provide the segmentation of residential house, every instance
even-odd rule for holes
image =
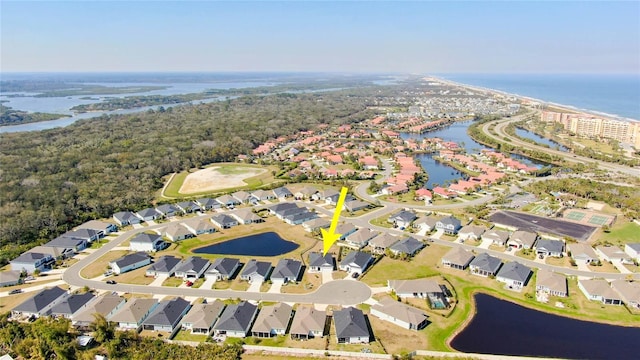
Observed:
[[[333,310],[333,320],[338,344],[346,344],[369,343],[371,339],[371,337],[365,316],[361,310],[353,307],[348,307],[343,310]]]
[[[223,195],[215,199],[220,205],[229,208],[236,206],[234,205],[239,205],[240,203],[237,199],[230,195]]]
[[[300,261],[291,259],[281,259],[277,264],[272,273],[270,278],[273,283],[278,281],[283,283],[292,282],[296,282],[300,280],[302,275],[302,269],[303,265]]]
[[[330,227],[330,221],[324,218],[316,218],[305,222],[302,225],[305,230],[305,231],[310,232],[320,231],[320,229],[325,229]]]
[[[140,252],[136,252],[124,256],[114,260],[109,263],[109,265],[115,274],[121,274],[141,267],[147,265],[151,263],[151,258],[146,253]]]
[[[339,269],[351,273],[355,273],[362,274],[369,266],[373,262],[374,258],[368,253],[360,251],[350,251],[342,260],[339,265]]]
[[[56,260],[62,260],[75,256],[76,252],[74,248],[66,247],[52,247],[43,245],[41,246],[37,246],[32,248],[27,252],[34,253],[47,254],[52,256]]]
[[[241,190],[233,193],[230,195],[239,201],[239,203],[245,204],[250,202],[253,198],[251,193],[244,191]]]
[[[423,217],[416,220],[413,224],[414,228],[416,228],[420,231],[426,234],[427,233],[435,229],[436,225],[439,220],[438,218],[431,216],[426,216],[428,217]]]
[[[358,230],[355,226],[350,223],[342,223],[337,226],[336,229],[335,233],[337,234],[341,234],[338,240],[345,240],[348,236],[352,234]]]
[[[217,226],[221,229],[227,229],[238,225],[238,221],[230,216],[229,216],[225,214],[219,214],[212,217],[211,220],[212,223]]]
[[[309,255],[308,267],[308,271],[312,273],[315,272],[320,272],[324,270],[329,271],[333,271],[335,268],[335,260],[331,253],[327,253],[324,257],[323,254],[319,252],[311,252]]]
[[[75,229],[88,229],[92,230],[96,232],[99,238],[103,237],[119,230],[115,224],[103,221],[95,220],[91,220],[79,226]]]
[[[303,224],[303,223],[314,219],[317,218],[317,214],[315,212],[309,211],[305,208],[303,212],[292,214],[285,216],[284,216],[283,220],[287,223],[291,225],[298,225]]]
[[[607,281],[603,279],[585,279],[587,280],[580,279],[578,282],[578,287],[589,300],[596,300],[608,305],[622,305],[623,303],[621,296],[615,291],[611,287]]]
[[[485,226],[467,225],[463,227],[458,231],[458,238],[464,240],[472,240],[476,241],[480,239],[482,235],[486,230]]]
[[[486,277],[491,276],[495,276],[502,265],[501,259],[492,256],[487,253],[481,253],[472,260],[469,265],[471,274]]]
[[[158,302],[156,299],[132,298],[118,311],[112,315],[108,321],[118,323],[117,327],[121,330],[139,330],[141,327],[143,322],[152,312],[158,306]]]
[[[627,306],[633,308],[640,309],[640,282],[636,281],[632,282],[620,279],[612,281],[611,286],[620,296],[620,297]]]
[[[46,316],[53,307],[66,299],[69,295],[66,290],[56,286],[56,287],[42,289],[38,293],[24,301],[14,308],[12,310],[12,316],[18,317],[33,317]]]
[[[420,330],[427,326],[428,322],[428,316],[421,310],[394,300],[390,298],[386,298],[371,307],[370,312],[372,315],[406,329],[413,330]]]
[[[182,201],[184,202],[180,202],[175,205],[178,209],[180,211],[185,214],[194,213],[192,212],[202,211],[202,207],[197,203],[193,201]]]
[[[473,253],[467,250],[458,247],[454,247],[443,256],[441,260],[443,266],[460,270],[464,270],[468,267],[470,263],[474,258]]]
[[[494,228],[490,230],[489,230],[482,234],[481,238],[484,240],[486,239],[490,239],[494,245],[503,246],[505,246],[509,238],[509,232],[505,230],[501,230]]]
[[[8,271],[0,271],[0,287],[4,287],[16,285],[20,284],[23,282],[21,276],[21,272],[19,271],[10,270]]]
[[[519,230],[512,233],[506,245],[515,249],[529,249],[533,248],[534,244],[537,239],[537,234],[532,232],[521,230]]]
[[[279,335],[285,335],[292,317],[292,307],[285,303],[280,303],[273,305],[263,306],[258,315],[251,329],[252,336],[260,338],[268,338]]]
[[[155,220],[161,217],[161,215],[156,209],[152,208],[147,208],[137,212],[137,215],[141,220],[146,222]]]
[[[629,264],[633,264],[633,259],[621,249],[616,246],[597,246],[595,249],[596,253],[604,260],[613,263]]]
[[[159,276],[164,276],[168,277],[173,275],[178,267],[182,261],[181,259],[170,255],[166,255],[158,258],[146,271],[145,275],[148,276],[158,277]]]
[[[581,262],[587,264],[593,263],[598,261],[598,256],[590,245],[581,243],[571,243],[567,245],[567,250],[570,254],[571,258],[577,262]]]
[[[411,224],[417,217],[415,213],[403,210],[402,210],[390,216],[387,220],[390,223],[394,224],[394,226],[402,229],[405,228],[410,228]]]
[[[124,306],[126,302],[125,298],[120,296],[115,293],[107,293],[98,297],[93,301],[87,304],[85,308],[71,315],[72,323],[76,328],[88,328],[91,324],[95,322],[95,315],[98,314],[103,316],[107,319],[109,319],[119,310]]]
[[[530,268],[518,262],[514,261],[515,262],[510,262],[501,267],[496,276],[496,280],[504,283],[510,288],[519,289],[527,285],[527,282],[532,273]]]
[[[190,280],[197,279],[203,276],[203,275],[210,265],[210,262],[206,259],[199,257],[195,256],[191,256],[184,261],[179,265],[175,271],[175,276],[181,278],[185,280]]]
[[[317,193],[318,191],[314,187],[306,186],[301,189],[294,194],[295,198],[299,200],[307,199],[311,199],[313,195]]]
[[[389,249],[393,255],[398,256],[406,256],[411,257],[415,255],[420,250],[425,247],[424,243],[412,237],[407,238],[402,240],[389,247]]]
[[[275,199],[275,196],[272,191],[258,190],[252,192],[251,196],[257,201],[262,201],[271,200]]]
[[[554,257],[562,257],[564,250],[564,242],[559,240],[539,239],[535,244],[534,248],[537,255],[549,256]]]
[[[368,245],[371,248],[373,253],[380,254],[384,254],[387,249],[391,246],[396,243],[400,240],[398,237],[391,235],[387,233],[383,233],[370,240]]]
[[[62,249],[71,249],[75,252],[79,252],[85,249],[90,244],[86,238],[76,238],[70,237],[60,236],[44,244],[43,246],[50,247]]]
[[[155,252],[161,250],[165,248],[167,244],[165,244],[161,236],[156,234],[139,233],[130,240],[129,251],[151,252]]]
[[[326,204],[329,205],[337,205],[338,199],[339,201],[340,194],[336,193],[331,195],[324,198]],[[355,198],[351,194],[347,194],[344,201],[349,202],[355,200]]]
[[[191,233],[196,236],[206,234],[215,233],[216,229],[212,224],[212,223],[204,219],[198,218],[194,218],[181,222],[181,225],[185,227]]]
[[[283,203],[277,203],[273,205],[266,207],[271,215],[276,215],[279,219],[283,219],[284,216],[301,212],[306,211],[306,208],[302,207],[295,203],[291,202],[287,202]]]
[[[426,299],[432,297],[445,298],[447,291],[445,286],[438,284],[438,282],[432,279],[422,278],[424,279],[402,280],[388,280],[387,283],[389,288],[394,291],[397,296],[401,298],[421,298]]]
[[[175,216],[179,214],[180,210],[175,206],[171,204],[163,204],[156,207],[156,210],[162,217],[166,218],[170,218]]]
[[[331,189],[324,189],[326,190],[321,190],[312,195],[312,199],[315,200],[323,201],[327,202],[327,199],[331,199],[332,197],[339,196],[339,192],[335,190]]]
[[[248,224],[264,222],[264,219],[255,213],[249,208],[241,208],[243,209],[238,209],[231,213],[230,216],[237,220],[239,224]]]
[[[240,303],[228,305],[224,310],[213,328],[213,330],[216,336],[235,337],[243,338],[249,335],[249,330],[254,321],[258,311],[258,307],[248,302],[244,301]]]
[[[276,198],[279,199],[283,200],[290,197],[293,197],[293,194],[288,188],[284,187],[280,187],[273,190],[273,193]]]
[[[50,267],[56,260],[49,254],[38,253],[32,252],[25,252],[18,257],[10,261],[11,270],[21,272],[25,272],[30,275],[36,271],[42,271],[50,268]]]
[[[627,243],[629,244],[625,244],[625,253],[626,253],[633,259],[635,259],[635,261],[640,263],[640,243]]]
[[[212,303],[201,303],[193,305],[190,311],[183,317],[182,324],[182,329],[190,330],[191,334],[195,334],[210,335],[213,327],[216,321],[222,313],[226,305],[221,300],[217,299]]]
[[[214,261],[205,273],[204,275],[206,279],[214,278],[217,280],[229,280],[233,279],[240,268],[241,264],[239,260],[234,258],[228,258],[219,258]]]
[[[368,208],[371,204],[367,202],[355,199],[349,201],[345,201],[343,205],[343,209],[350,212],[353,212]]]
[[[536,290],[542,292],[555,296],[564,297],[568,296],[568,289],[567,280],[565,276],[561,274],[545,269],[541,269],[537,271],[536,286]]]
[[[421,188],[415,191],[415,199],[421,201],[425,201],[426,203],[430,203],[433,197],[433,195],[431,191],[427,189]]]
[[[178,223],[173,223],[168,225],[164,232],[164,236],[172,241],[179,241],[194,237],[195,235],[185,227]]]
[[[378,232],[373,231],[368,228],[362,228],[347,236],[345,240],[346,244],[351,247],[357,249],[361,249],[367,245],[369,241],[377,236]]]
[[[73,294],[67,297],[62,301],[57,304],[46,314],[55,317],[60,317],[71,318],[73,314],[78,312],[87,308],[88,304],[95,299],[95,295],[90,292],[86,292],[81,294]]]
[[[306,306],[300,305],[296,311],[290,327],[290,335],[292,339],[305,340],[318,337],[324,337],[327,323],[327,315],[325,310],[317,310],[312,306]]]
[[[209,198],[200,198],[202,199],[197,199],[196,202],[203,210],[211,210],[215,209],[220,208],[221,204],[217,201],[213,199]]]
[[[162,300],[153,311],[142,323],[143,330],[167,332],[172,334],[179,329],[178,325],[183,316],[188,312],[191,307],[190,303],[181,297],[177,297],[170,300]]]
[[[140,218],[133,213],[129,211],[122,211],[124,212],[119,212],[115,213],[112,217],[117,224],[121,226],[124,226],[138,224],[141,222],[141,218]]]
[[[459,231],[462,226],[460,220],[452,216],[448,216],[439,220],[436,224],[436,230],[442,230],[445,234],[454,235]]]
[[[252,259],[245,265],[241,274],[241,280],[252,282],[263,282],[268,279],[273,267],[271,263],[269,262],[258,261],[254,259]]]
[[[86,242],[85,247],[90,243],[99,239],[105,236],[105,230],[96,230],[89,228],[76,228],[78,229],[66,232],[59,237],[62,238],[76,239],[81,239]],[[78,249],[79,251],[83,249]]]

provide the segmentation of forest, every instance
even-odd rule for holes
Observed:
[[[151,205],[155,192],[164,185],[162,178],[168,174],[223,161],[234,161],[239,154],[249,154],[252,149],[269,139],[313,128],[319,124],[338,124],[359,122],[374,115],[368,106],[379,104],[388,94],[393,94],[392,87],[373,87],[303,94],[278,94],[267,96],[248,96],[206,104],[180,106],[160,111],[151,111],[129,115],[107,116],[77,122],[67,127],[28,133],[7,133],[0,135],[0,192],[2,196],[0,207],[0,266],[29,248],[49,240],[90,219],[109,217],[116,211],[137,210]]]

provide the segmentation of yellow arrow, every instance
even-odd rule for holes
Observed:
[[[336,211],[335,209],[330,226],[328,231],[324,229],[321,229],[321,232],[323,240],[323,256],[327,254],[332,245],[341,237],[341,234],[336,234],[335,232],[339,221],[340,215],[347,193],[348,189],[346,187],[342,187],[337,203]]]

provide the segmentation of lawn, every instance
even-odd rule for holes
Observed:
[[[172,277],[168,277],[162,284],[162,286],[172,287],[176,287],[180,286],[184,282],[182,278]]]
[[[202,342],[206,341],[206,340],[208,336],[207,335],[197,334],[191,334],[190,330],[180,329],[176,334],[172,340],[187,341]]]
[[[368,318],[370,322],[374,335],[378,342],[382,344],[387,353],[394,354],[408,353],[417,349],[427,349],[427,339],[423,331],[417,331],[405,329],[386,321],[381,320],[374,316],[369,315]]]
[[[146,277],[145,274],[148,266],[144,266],[144,267],[127,272],[123,274],[118,275],[114,277],[114,280],[120,283],[140,285],[149,285],[155,279],[152,277]]]
[[[321,274],[317,273],[309,273],[305,270],[302,280],[297,283],[289,283],[285,285],[281,288],[281,293],[307,293],[315,291],[322,283],[322,278]]]
[[[609,233],[603,232],[599,238],[599,242],[608,242],[619,246],[623,246],[627,243],[640,243],[640,226],[632,222],[627,222],[620,218],[614,225]]]
[[[437,275],[438,271],[435,268],[441,258],[451,248],[432,244],[421,250],[422,251],[409,261],[393,259],[385,256],[367,272],[362,276],[361,281],[371,286],[386,286],[389,279],[395,280],[412,279],[427,277]]]
[[[109,263],[110,262],[123,256],[129,252],[126,250],[114,250],[108,252],[104,255],[91,264],[82,269],[80,275],[85,278],[91,279],[101,275],[106,271]]]

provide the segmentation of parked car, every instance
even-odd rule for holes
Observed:
[[[357,279],[359,277],[359,273],[355,272],[351,275],[353,277],[351,278]]]
[[[107,282],[106,280],[106,283],[112,285],[116,284],[116,281],[112,280],[108,280]]]
[[[24,281],[28,281],[35,280],[35,277],[31,276],[27,276],[24,280]]]
[[[22,293],[24,291],[21,289],[13,289],[15,290],[11,290],[8,294],[10,295]]]
[[[187,281],[186,284],[187,287],[191,287],[193,284],[193,282],[189,281]]]

